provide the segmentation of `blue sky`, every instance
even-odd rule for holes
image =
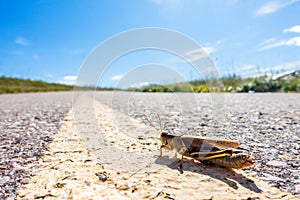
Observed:
[[[205,48],[221,74],[225,76],[234,73],[244,76],[283,72],[300,68],[300,0],[262,0],[258,1],[230,0],[211,0],[207,1],[185,0],[114,0],[108,1],[84,0],[33,0],[29,1],[1,0],[0,5],[0,75],[41,80],[49,82],[72,83],[84,61],[92,50],[100,43],[118,33],[137,28],[150,27],[168,28],[182,33],[192,38]],[[184,63],[174,61],[174,55],[148,50],[148,51],[132,53],[119,59],[110,67],[99,81],[100,86],[115,86],[132,68],[149,62],[160,63],[171,66],[188,79],[193,79],[197,78],[192,70],[186,67]]]

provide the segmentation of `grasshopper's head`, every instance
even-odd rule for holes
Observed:
[[[168,133],[166,132],[161,130],[160,132],[160,136],[161,144],[164,145],[168,145]]]
[[[165,146],[170,146],[168,147],[174,148],[176,145],[176,141],[175,143],[174,138],[178,137],[177,136],[172,134],[165,131],[162,131],[161,130],[160,135],[161,144]]]

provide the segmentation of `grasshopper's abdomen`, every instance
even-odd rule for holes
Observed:
[[[249,155],[242,153],[238,153],[240,154],[235,154],[231,156],[227,156],[223,157],[210,159],[209,162],[222,166],[228,168],[242,169],[245,168],[252,166],[255,162],[253,157]]]

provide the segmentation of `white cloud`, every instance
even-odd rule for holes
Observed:
[[[62,80],[61,80],[57,82],[61,84],[71,85],[75,85],[75,84],[77,77],[78,76],[71,75],[67,75],[69,76],[64,76]]]
[[[300,0],[286,0],[282,1],[276,0],[272,0],[263,5],[255,11],[255,15],[258,16],[266,15],[271,14],[283,8],[299,1]]]
[[[77,76],[71,75],[67,75],[69,76],[64,76],[63,79],[67,81],[75,81],[77,78]]]
[[[280,40],[279,40],[276,38],[270,38],[272,39],[268,39],[264,41],[258,45],[259,47],[259,51],[263,51],[271,49],[277,47],[284,45],[284,41]]]
[[[194,62],[195,61],[200,60],[207,57],[209,55],[207,54],[213,51],[213,49],[208,47],[207,47],[205,48],[200,48],[189,51],[185,53],[185,57],[186,56],[188,61],[190,62]]]
[[[296,25],[294,26],[283,30],[284,33],[291,32],[300,33],[300,25]]]
[[[264,41],[258,45],[259,49],[259,51],[263,51],[275,48],[275,47],[284,46],[300,46],[300,36],[296,36],[298,37],[294,37],[286,39],[271,38]],[[289,28],[285,29],[282,30],[283,33],[293,32],[298,33],[300,33],[300,25],[296,25]]]
[[[252,70],[257,68],[257,66],[252,64],[247,64],[249,65],[245,65],[239,70],[242,71],[247,71]]]
[[[245,65],[244,65],[240,68],[234,69],[236,70],[235,73],[237,73],[241,75],[242,77],[257,76],[258,70],[258,66],[253,64],[247,64]]]
[[[122,79],[123,75],[116,75],[114,76],[110,79],[117,81],[121,79]]]
[[[300,36],[296,37],[294,37],[288,40],[286,40],[286,45],[293,46],[300,46]]]
[[[210,54],[216,51],[217,46],[221,45],[223,42],[223,40],[219,40],[213,43],[209,43],[204,47],[202,48],[209,54]]]
[[[295,61],[286,63],[285,63],[278,65],[266,68],[259,70],[262,72],[260,73],[265,73],[284,70],[286,71],[289,70],[295,70],[300,69],[300,60]]]
[[[296,60],[296,61],[280,64],[265,68],[259,68],[258,70],[257,66],[254,65],[252,66],[256,68],[251,68],[252,65],[249,65],[249,68],[248,70],[242,71],[242,69],[237,71],[240,72],[243,77],[256,77],[256,76],[264,74],[271,75],[275,73],[284,71],[285,72],[291,72],[295,70],[299,70],[300,68],[300,60]],[[248,66],[245,66],[246,69]]]
[[[278,38],[272,37],[274,38],[270,38],[265,40],[259,44],[259,46],[263,46],[274,43],[278,41]]]
[[[218,41],[212,44],[208,44],[204,47],[203,47],[186,52],[185,55],[186,56],[188,57],[188,61],[191,62],[193,62],[205,58],[214,52],[216,47],[222,44],[222,40],[218,40]]]
[[[14,42],[19,45],[26,46],[30,45],[29,41],[23,37],[20,36],[16,38]]]
[[[265,41],[258,45],[259,47],[259,51],[263,51],[271,49],[282,46],[300,46],[300,36],[291,38],[287,39],[284,39],[280,40],[272,38]]]
[[[214,49],[213,47],[209,46],[207,47],[203,47],[203,48],[206,52],[208,55],[212,53],[213,53]]]
[[[140,88],[141,87],[150,85],[150,82],[144,81],[146,82],[142,82],[131,84],[130,87],[135,88]]]
[[[216,41],[214,45],[217,46],[223,43],[223,41],[222,40],[218,40],[217,43]]]

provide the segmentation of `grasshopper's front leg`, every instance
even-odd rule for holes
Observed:
[[[160,148],[160,157],[162,157],[162,149],[165,148],[169,150],[173,150],[172,149],[169,145],[161,145]]]
[[[162,157],[162,149],[166,147],[166,145],[161,145],[160,148],[160,153],[159,157]]]

